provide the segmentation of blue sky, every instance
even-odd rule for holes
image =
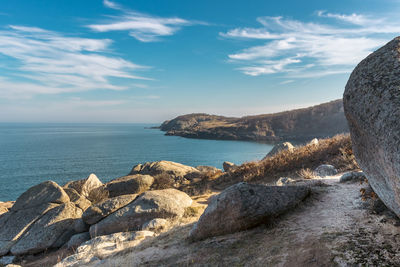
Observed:
[[[3,0],[0,7],[0,122],[160,122],[184,113],[202,112],[233,116],[267,113],[312,105],[340,98],[350,72],[361,59],[399,34],[400,30],[400,2],[391,0],[309,1],[282,0],[278,1],[225,1],[122,0],[118,1],[94,0],[47,0]]]

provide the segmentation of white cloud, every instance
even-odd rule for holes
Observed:
[[[12,75],[0,77],[0,97],[6,97],[31,96],[35,94],[53,94],[103,89],[114,90],[122,90],[127,88],[110,82],[110,78],[138,79],[145,80],[149,79],[137,75],[132,72],[147,68],[121,58],[109,55],[108,51],[112,41],[107,39],[93,39],[64,36],[58,33],[38,28],[12,25],[6,30],[0,31],[0,56],[4,55],[8,63],[10,59],[14,62],[13,67],[0,67],[4,69],[12,69]]]
[[[128,31],[130,36],[142,42],[151,42],[158,41],[161,36],[170,36],[176,33],[183,26],[188,26],[196,23],[187,20],[175,17],[167,18],[153,16],[133,11],[125,10],[117,4],[108,0],[104,0],[104,6],[121,11],[122,15],[110,18],[112,19],[104,23],[88,25],[86,26],[95,31],[99,32],[120,31]]]
[[[380,46],[384,44],[400,31],[400,24],[359,14],[337,14],[320,11],[316,13],[318,17],[335,23],[327,24],[312,22],[306,22],[280,17],[260,17],[256,20],[263,26],[258,28],[235,28],[219,35],[228,38],[237,38],[255,40],[266,40],[264,44],[246,48],[236,53],[228,55],[230,62],[246,65],[237,69],[248,75],[255,76],[264,74],[283,73],[289,73],[292,77],[316,77],[347,72],[370,53]],[[318,73],[315,76],[311,73]],[[296,64],[295,69],[292,64]]]

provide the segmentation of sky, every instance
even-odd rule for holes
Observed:
[[[400,31],[400,1],[390,0],[303,1],[289,0],[272,1],[258,0],[245,1],[233,0],[114,0],[2,0],[0,7],[0,122],[73,122],[158,123],[179,115],[198,112],[231,116],[241,116],[268,113],[309,106],[341,98],[350,73],[363,58],[398,35]]]

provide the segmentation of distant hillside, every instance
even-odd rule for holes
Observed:
[[[307,108],[299,109],[277,113],[252,116],[248,116],[240,118],[228,117],[198,113],[179,116],[174,119],[166,121],[160,126],[161,130],[166,132],[166,135],[172,135],[192,138],[211,139],[234,140],[269,141],[292,140],[297,140],[302,141],[314,138],[330,137],[336,134],[348,132],[347,122],[344,115],[342,100],[341,99]]]

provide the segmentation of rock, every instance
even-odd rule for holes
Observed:
[[[72,202],[78,207],[84,211],[89,207],[90,207],[92,203],[85,197],[80,195],[75,189],[69,188],[65,188],[64,191],[66,192],[69,197],[71,202]]]
[[[60,247],[67,242],[74,233],[73,225],[74,221],[82,216],[82,211],[71,202],[68,202],[48,211],[28,229],[11,249],[11,253],[14,255],[30,254],[40,252],[50,248],[56,248]]]
[[[190,232],[189,237],[193,240],[199,240],[214,236],[232,233],[250,228],[266,222],[279,215],[293,208],[309,195],[311,189],[306,186],[270,186],[251,184],[242,182],[229,187],[216,196],[212,198],[208,206]]]
[[[83,213],[82,218],[84,222],[90,225],[94,224],[106,217],[117,210],[125,206],[134,200],[137,196],[137,194],[131,194],[129,195],[123,195],[111,198],[101,202],[94,205],[89,208]]]
[[[366,180],[366,177],[364,173],[362,172],[348,172],[344,174],[343,174],[340,179],[340,183],[351,182],[362,182]]]
[[[47,181],[30,188],[20,196],[10,210],[15,211],[33,208],[36,206],[42,205],[48,203],[62,204],[70,201],[68,196],[63,189],[59,185],[52,181]]]
[[[318,145],[319,144],[319,140],[316,138],[312,139],[307,145]]]
[[[374,191],[385,204],[389,208],[400,217],[400,155],[399,151],[400,127],[398,120],[400,113],[399,95],[400,73],[400,38],[397,37],[359,63],[352,73],[347,83],[343,97],[345,114],[349,125],[354,154],[359,165],[365,174]]]
[[[9,201],[7,202],[0,202],[0,215],[9,211],[13,205],[14,205],[15,201]]]
[[[287,177],[281,177],[276,183],[277,186],[282,186],[295,182],[295,180]]]
[[[66,258],[59,263],[55,265],[55,267],[74,266],[81,266],[90,263],[98,262],[100,258],[104,258],[125,249],[137,246],[144,240],[149,237],[154,236],[154,233],[149,231],[136,231],[134,232],[126,232],[116,233],[109,235],[100,236],[87,241],[80,245],[77,249],[77,253],[70,256]]]
[[[77,233],[87,232],[89,229],[89,225],[84,222],[82,218],[79,218],[75,220],[72,227],[73,227],[74,232]]]
[[[69,202],[69,198],[62,188],[52,181],[46,181],[29,189],[20,196],[14,204],[9,212],[0,217],[0,256],[5,255],[9,252],[11,248],[26,231],[40,218],[47,212],[65,202]]]
[[[225,172],[227,172],[236,168],[237,166],[237,165],[231,162],[226,161],[224,162],[223,163],[223,168]]]
[[[63,188],[70,188],[75,189],[78,193],[79,194],[87,198],[89,197],[90,192],[94,189],[99,187],[103,185],[103,184],[98,178],[95,174],[90,174],[88,178],[81,180],[76,181],[72,181],[63,186],[65,187]]]
[[[329,176],[336,175],[338,172],[334,166],[326,164],[325,164],[318,166],[314,171],[314,172],[317,176],[324,177]]]
[[[89,232],[83,232],[85,233],[81,233],[73,235],[70,239],[67,244],[67,248],[71,249],[69,248],[75,249],[81,245],[82,243],[87,241],[90,240],[90,236]]]
[[[130,175],[137,174],[147,174],[153,176],[164,174],[169,176],[175,180],[179,180],[183,178],[191,179],[196,177],[200,175],[200,171],[193,167],[184,165],[179,163],[168,161],[159,161],[155,162],[148,162],[144,164],[139,164],[133,167],[132,172],[131,170]]]
[[[105,190],[109,191],[109,197],[114,197],[122,195],[133,194],[140,194],[150,189],[151,186],[154,182],[154,178],[149,175],[145,175],[138,174],[134,175],[131,175],[118,178],[109,182],[104,185]]]
[[[3,256],[5,257],[1,257],[0,260],[0,266],[5,265],[7,265],[12,264],[15,258],[15,256]]]
[[[215,174],[221,172],[221,170],[215,167],[209,166],[196,166],[196,170],[197,169],[202,173],[208,173]]]
[[[289,142],[282,142],[284,143],[279,143],[274,146],[271,151],[267,154],[265,158],[274,156],[282,151],[283,151],[287,150],[291,152],[294,150],[294,146]]]
[[[135,200],[126,206],[116,211],[96,224],[92,225],[90,228],[90,233],[92,237],[125,231],[140,230],[143,224],[155,218],[162,218],[170,221],[174,221],[179,218],[184,214],[185,208],[190,206],[193,200],[185,193],[175,189],[165,189],[161,190],[148,191],[144,193]]]
[[[159,233],[168,229],[169,223],[166,219],[158,218],[157,218],[150,220],[150,221],[143,224],[142,229],[143,230],[150,231],[154,232]]]

